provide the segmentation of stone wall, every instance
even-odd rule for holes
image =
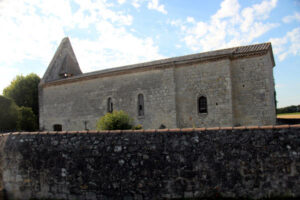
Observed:
[[[110,76],[53,86],[43,88],[41,97],[42,99],[42,104],[40,107],[40,127],[46,130],[53,130],[53,124],[62,124],[63,130],[73,130],[96,129],[96,124],[98,119],[107,113],[107,102],[108,98],[112,99],[114,110],[123,110],[133,117],[135,124],[142,124],[144,128],[159,128],[162,123],[167,127],[176,127],[175,88],[173,78],[173,68],[167,68],[162,70],[154,70]],[[145,114],[144,117],[138,117],[138,109],[137,102],[139,93],[144,95]],[[87,127],[85,127],[85,120],[87,123]]]
[[[236,59],[232,61],[232,69],[231,67],[232,78],[233,98],[234,126],[240,126],[245,124],[250,125],[267,125],[276,123],[276,119],[274,93],[274,88],[273,67],[272,58],[269,52],[267,55],[247,58]]]
[[[146,129],[153,128],[159,128],[162,124],[168,128],[227,126],[262,125],[274,125],[276,119],[275,110],[273,68],[274,64],[271,50],[260,54],[235,58],[228,56],[207,60],[195,60],[187,62],[169,62],[152,64],[146,63],[144,67],[108,72],[102,71],[62,80],[41,84],[39,90],[40,116],[40,128],[44,130],[53,130],[53,124],[62,124],[62,130],[76,130],[95,129],[97,120],[107,113],[107,102],[108,98],[112,99],[114,110],[125,110],[134,120],[135,125],[140,124]],[[207,113],[199,113],[197,99],[204,95],[207,99]],[[144,117],[138,117],[138,94],[144,94]]]
[[[231,65],[231,59],[223,59],[212,62],[197,63],[187,66],[179,66],[175,69],[176,95],[176,99],[178,122],[178,127],[201,127],[224,126],[233,126],[232,97],[232,91],[230,71]],[[198,110],[197,99],[204,95],[207,99],[208,113],[199,113]]]
[[[26,200],[31,198],[76,199],[88,200],[105,199],[148,199],[210,197],[222,196],[231,197],[248,197],[257,198],[273,196],[281,196],[300,197],[300,125],[283,125],[283,126],[187,129],[122,131],[59,132],[15,133],[0,135],[0,179],[8,199],[19,199]]]

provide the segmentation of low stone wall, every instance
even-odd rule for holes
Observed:
[[[247,197],[256,198],[276,196],[300,197],[300,125],[280,126],[190,129],[121,131],[57,132],[14,133],[5,134],[0,136],[0,182],[4,189],[7,199],[25,199],[35,198],[81,200],[112,199],[135,199],[139,200],[146,199],[209,197],[223,196],[228,197]]]

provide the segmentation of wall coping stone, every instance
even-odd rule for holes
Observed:
[[[131,133],[157,133],[155,132],[164,133],[172,133],[176,132],[176,133],[180,132],[185,133],[191,133],[197,131],[206,131],[227,130],[247,130],[262,129],[266,130],[275,129],[283,129],[296,128],[300,128],[300,124],[296,124],[294,125],[279,125],[257,126],[251,126],[229,127],[219,127],[197,128],[185,128],[179,129],[181,128],[169,129],[145,129],[135,130],[108,130],[100,131],[96,130],[70,131],[46,131],[24,132],[9,132],[1,134],[0,133],[0,137],[4,136],[13,135],[52,135],[73,134],[110,134]]]

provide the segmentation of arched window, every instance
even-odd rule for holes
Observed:
[[[144,116],[144,99],[143,94],[139,94],[138,97],[138,116]]]
[[[113,111],[113,103],[111,97],[109,97],[107,101],[107,112],[112,113]]]
[[[203,96],[202,96],[198,98],[198,112],[201,113],[207,113],[207,98]]]
[[[60,124],[54,124],[53,126],[53,130],[56,131],[62,131],[62,125]]]

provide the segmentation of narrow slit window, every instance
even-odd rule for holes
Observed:
[[[139,94],[138,97],[138,116],[144,116],[144,99],[143,94]]]
[[[53,127],[53,131],[62,131],[62,125],[60,124],[54,124]]]
[[[109,97],[107,101],[107,112],[112,113],[113,111],[113,103],[111,98]]]
[[[207,113],[207,98],[203,96],[202,96],[198,98],[198,112],[201,113]]]

